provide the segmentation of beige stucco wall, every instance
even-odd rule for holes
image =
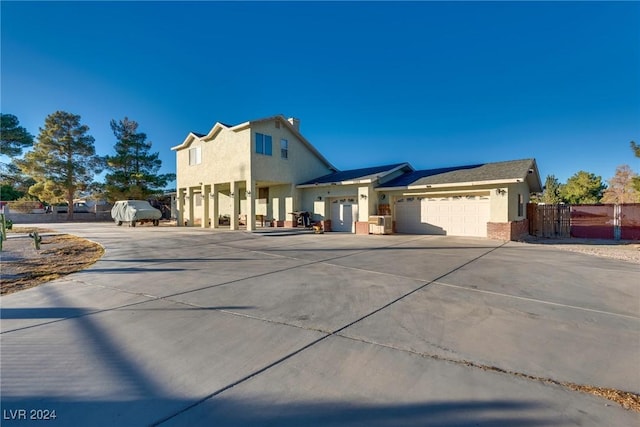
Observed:
[[[230,183],[235,182],[244,187],[244,182],[250,178],[250,167],[249,140],[250,132],[248,128],[236,132],[225,129],[221,129],[212,139],[200,138],[194,138],[189,146],[176,151],[177,189],[185,189],[187,194],[191,191],[197,193],[201,193],[203,184],[214,186],[219,189],[221,183],[224,187],[218,198],[219,203],[218,216],[231,215],[234,200],[228,196]],[[208,197],[199,207],[189,199],[182,207],[178,202],[178,209],[180,224],[193,218],[189,225],[208,223],[210,217],[214,222],[213,200]],[[196,165],[189,165],[189,149],[201,147],[201,163]],[[206,220],[204,204],[206,204],[209,211]]]
[[[284,123],[280,122],[280,126],[276,128],[276,120],[254,123],[251,127],[251,145],[250,150],[251,156],[252,176],[254,181],[269,181],[277,183],[287,183],[298,184],[323,175],[329,174],[333,171],[311,151]],[[255,132],[272,136],[272,156],[255,153]],[[280,147],[281,138],[288,140],[288,158],[284,160],[281,156]]]
[[[333,200],[345,198],[352,198],[358,202],[358,216],[357,221],[368,221],[368,216],[376,214],[377,206],[376,195],[371,184],[355,184],[351,185],[336,185],[302,188],[301,209],[311,212],[314,220],[332,219],[330,205]],[[366,199],[360,196],[366,194]],[[319,196],[322,200],[317,200]]]
[[[508,187],[508,205],[509,203],[508,212],[508,221],[514,221],[521,220],[526,218],[526,206],[529,201],[530,195],[528,183],[522,183],[510,184]],[[522,194],[523,198],[523,211],[521,216],[518,216],[518,194]]]
[[[266,218],[282,221],[289,219],[287,214],[286,205],[286,198],[291,197],[292,189],[291,191],[292,186],[288,184],[283,185],[269,186],[269,199],[266,208]]]
[[[182,188],[196,186],[200,186],[200,183],[224,183],[232,181],[246,181],[250,176],[250,129],[245,129],[237,132],[226,129],[222,129],[212,140],[204,141],[196,137],[189,147],[176,151],[177,187]],[[202,162],[198,165],[189,165],[189,149],[199,146],[202,150]]]

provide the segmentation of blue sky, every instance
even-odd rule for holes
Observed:
[[[640,173],[640,159],[634,158],[628,141],[640,141],[640,2],[411,2],[407,3],[329,2],[201,2],[185,3],[163,2],[1,2],[1,110],[15,115],[34,136],[48,114],[60,109],[81,115],[96,140],[98,154],[112,154],[115,141],[108,122],[125,116],[137,121],[163,160],[163,172],[175,172],[175,154],[169,148],[182,142],[189,131],[206,133],[217,121],[233,124],[277,114],[301,118],[301,132],[340,170],[407,161],[421,169],[536,157],[542,177],[553,173],[562,181],[582,169],[609,179],[619,164],[627,164]]]

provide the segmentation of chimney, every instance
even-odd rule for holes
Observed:
[[[298,131],[300,131],[300,119],[291,117],[293,118],[288,118],[289,123]]]

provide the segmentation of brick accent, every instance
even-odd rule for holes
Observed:
[[[529,223],[528,219],[522,219],[524,220],[510,222],[511,228],[511,236],[510,240],[519,240],[530,234],[529,233]]]
[[[279,220],[275,221],[274,220],[275,226],[276,227],[284,227],[285,225],[285,221]]]
[[[520,239],[528,234],[528,219],[501,223],[493,223],[491,222],[487,223],[487,237],[491,239],[502,240],[508,241],[509,240],[516,240]]]
[[[331,230],[331,220],[328,219],[326,220],[321,221],[322,226],[324,231],[326,232],[330,232]]]
[[[284,223],[284,227],[288,228],[292,228],[297,227],[297,224],[296,224],[292,221],[285,220]]]
[[[501,223],[487,222],[487,237],[491,239],[502,240],[510,240],[510,227],[509,223]]]
[[[355,224],[355,228],[356,234],[369,234],[369,223],[367,222],[356,222]]]

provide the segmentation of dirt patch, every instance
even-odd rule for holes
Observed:
[[[0,295],[4,295],[34,287],[38,285],[84,269],[91,265],[101,258],[105,249],[99,244],[75,236],[64,234],[48,234],[51,230],[30,228],[17,228],[8,231],[8,239],[3,243],[2,260],[2,267],[0,273]],[[40,250],[35,249],[34,240],[28,234],[37,231],[42,237]]]
[[[625,409],[636,412],[640,412],[640,394],[615,389],[592,386],[554,380],[555,379],[540,377],[503,369],[493,366],[485,365],[469,361],[443,357],[436,355],[430,355],[422,354],[423,357],[429,357],[484,370],[506,374],[521,378],[559,386],[574,391],[590,394],[616,403]]]

